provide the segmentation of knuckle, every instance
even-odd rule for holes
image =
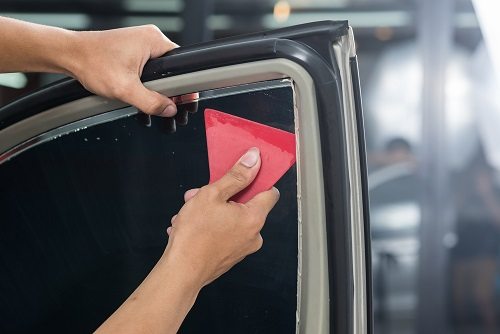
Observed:
[[[251,250],[252,252],[256,252],[260,250],[262,248],[263,244],[263,239],[261,235],[259,234],[255,239],[252,245],[252,249]]]
[[[219,197],[219,192],[217,188],[213,186],[208,185],[201,187],[199,192],[209,199],[213,199]]]
[[[158,33],[160,32],[161,34],[161,31],[156,25],[152,24],[146,24],[148,25],[144,25],[144,29],[149,33]]]
[[[279,201],[280,197],[280,193],[278,189],[274,188],[272,192],[273,194],[272,196],[273,206]]]
[[[254,213],[247,213],[245,217],[245,219],[247,223],[246,225],[247,225],[251,233],[259,233],[260,230],[262,225],[262,216]]]
[[[158,99],[152,99],[147,105],[146,110],[142,110],[145,112],[149,114],[155,115],[160,114],[163,110],[163,102]]]
[[[226,201],[227,199],[232,197],[232,193],[231,192],[224,189],[222,189],[222,190],[218,192],[218,198],[223,201]]]
[[[244,184],[247,183],[248,177],[244,172],[237,168],[232,168],[228,173],[229,176],[236,182],[240,184]]]

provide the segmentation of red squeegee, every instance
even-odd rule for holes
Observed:
[[[261,167],[259,173],[253,183],[231,199],[236,202],[245,203],[258,193],[269,189],[276,183],[295,162],[296,147],[294,134],[212,109],[204,110],[210,174],[210,183],[218,180],[230,169],[247,150],[253,147],[259,148],[261,156]]]

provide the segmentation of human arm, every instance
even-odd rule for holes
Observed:
[[[175,103],[166,96],[147,89],[139,80],[144,66],[149,59],[159,57],[177,46],[171,41],[156,27],[152,25],[101,31],[85,31],[79,32],[25,22],[0,16],[0,72],[36,72],[63,73],[79,80],[85,88],[96,94],[110,98],[121,100],[136,107],[143,112],[154,115],[173,116],[176,112]]]
[[[170,237],[165,251],[155,267],[139,287],[105,323],[98,329],[96,333],[176,333],[201,289],[227,271],[246,256],[260,249],[263,241],[260,232],[268,213],[277,202],[279,194],[275,188],[261,193],[245,204],[236,203],[228,200],[234,195],[250,184],[257,174],[261,163],[258,150],[252,148],[225,176],[218,181],[202,188],[188,191],[185,195],[185,204],[172,220],[172,226],[168,230]]]

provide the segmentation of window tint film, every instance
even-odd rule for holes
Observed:
[[[189,122],[172,133],[168,119],[153,118],[149,125],[140,114],[93,126],[61,136],[32,148],[0,165],[0,315],[0,332],[57,332],[88,333],[97,328],[128,296],[144,278],[162,254],[167,242],[166,230],[172,217],[182,207],[184,191],[207,184],[209,176],[203,110],[212,108],[291,132],[294,130],[293,91],[290,85],[266,83],[264,88],[250,90],[232,89],[221,95],[219,91],[201,92],[197,112],[188,114]],[[297,296],[297,177],[294,165],[278,183],[282,198],[271,213],[263,230],[264,246],[258,253],[251,255],[214,283],[204,288],[182,327],[180,333],[291,333],[295,331]]]

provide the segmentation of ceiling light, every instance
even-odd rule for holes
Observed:
[[[275,4],[273,13],[274,17],[277,22],[283,22],[287,21],[290,15],[291,9],[290,4],[286,1],[279,1]]]

